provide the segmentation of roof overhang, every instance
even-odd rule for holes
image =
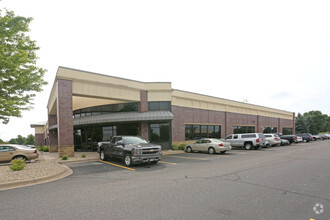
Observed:
[[[74,126],[81,125],[89,125],[96,124],[109,123],[130,122],[152,121],[166,121],[173,120],[174,116],[173,115],[170,111],[150,111],[142,113],[136,112],[131,112],[115,113],[105,114],[86,116],[78,118],[74,118],[73,122]],[[49,130],[56,129],[57,129],[57,125],[49,126]]]

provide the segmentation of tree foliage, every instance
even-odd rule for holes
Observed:
[[[303,115],[299,113],[298,114],[296,118],[295,127],[296,133],[308,133],[317,134],[322,132],[326,132],[330,131],[330,116],[324,114],[323,115],[321,111],[310,111],[303,114]]]
[[[46,70],[41,68],[37,67],[36,62],[38,58],[35,52],[40,49],[36,44],[28,35],[29,29],[29,25],[32,19],[19,16],[15,16],[14,12],[5,10],[6,11],[0,10],[0,121],[5,124],[9,122],[9,117],[21,117],[21,111],[31,109],[31,105],[36,92],[42,91],[42,85],[48,84],[43,79]]]
[[[35,145],[35,136],[31,134],[29,134],[26,138],[21,135],[18,135],[17,138],[13,138],[9,140],[9,143],[12,144],[29,145]]]

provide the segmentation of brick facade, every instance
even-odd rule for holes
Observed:
[[[44,141],[44,134],[35,134],[35,146],[43,146],[44,144],[43,145]]]
[[[57,120],[58,132],[57,130],[58,136],[58,151],[60,157],[64,155],[70,157],[74,156],[74,150],[73,127],[72,94],[72,81],[60,79],[58,79],[57,82]]]
[[[172,123],[172,140],[174,143],[181,142],[185,141],[185,124],[202,124],[221,125],[221,138],[233,133],[233,126],[255,126],[255,132],[263,133],[263,127],[277,127],[278,134],[282,132],[283,127],[290,127],[294,129],[294,120],[276,118],[261,116],[235,113],[218,111],[191,108],[175,106],[172,106],[172,112],[174,116]]]
[[[49,152],[58,152],[58,141],[57,130],[50,130],[48,134],[48,140]],[[48,115],[48,125],[51,126],[56,125],[57,123],[57,116],[55,115]]]

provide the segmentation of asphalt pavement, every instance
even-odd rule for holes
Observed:
[[[73,170],[73,174],[63,179],[43,184],[4,191],[0,191],[0,219],[126,219],[254,219],[303,219],[330,220],[330,141],[318,141],[288,146],[249,151],[241,150],[234,150],[223,155],[211,155],[200,153],[184,153],[165,155],[162,161],[155,165],[146,164],[134,166],[131,170],[121,167],[122,162],[113,160],[105,162],[95,161],[67,164]]]

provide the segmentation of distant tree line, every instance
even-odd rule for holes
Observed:
[[[296,133],[306,133],[317,134],[330,131],[330,117],[326,114],[322,114],[322,112],[320,111],[310,111],[303,114],[298,113],[295,123],[295,129]]]
[[[17,138],[13,138],[11,139],[7,142],[0,139],[0,143],[8,143],[12,144],[27,145],[35,145],[35,136],[31,134],[30,134],[26,137],[24,137],[20,135],[17,136]]]

